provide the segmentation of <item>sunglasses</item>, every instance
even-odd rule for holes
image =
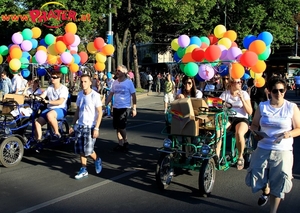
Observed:
[[[56,76],[51,76],[52,79],[58,79],[60,77]]]
[[[273,89],[271,92],[274,94],[278,94],[280,91],[280,93],[284,93],[285,91],[285,89]]]
[[[239,81],[234,81],[231,83],[237,84],[241,84],[243,82]]]
[[[192,82],[185,82],[184,85],[188,85],[186,84],[191,85],[192,85]]]
[[[117,72],[123,72],[121,70],[117,70]]]

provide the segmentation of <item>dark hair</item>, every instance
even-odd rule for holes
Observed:
[[[7,76],[7,73],[4,69],[2,72],[1,70],[1,74],[3,74]]]
[[[281,77],[277,76],[274,76],[270,78],[267,83],[267,87],[268,91],[271,91],[276,84],[281,84],[283,85],[285,90],[287,89],[287,84],[285,80]]]
[[[187,96],[187,92],[184,84],[186,84],[184,83],[190,79],[192,82],[192,87],[190,93],[190,97],[196,97],[196,92],[197,90],[194,78],[192,77],[187,76],[185,75],[182,79],[181,92],[185,97]]]
[[[90,75],[86,74],[82,74],[80,77],[80,78],[87,77],[91,80],[89,81],[92,81],[92,79]]]
[[[51,75],[55,75],[60,78],[62,77],[62,73],[58,70],[55,70],[51,72]]]

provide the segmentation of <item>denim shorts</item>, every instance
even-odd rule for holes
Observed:
[[[78,126],[75,131],[76,142],[75,143],[74,149],[76,154],[87,156],[91,155],[94,151],[94,145],[97,139],[92,137],[93,131],[94,130],[93,128],[85,127]]]
[[[61,108],[56,108],[52,109],[46,108],[48,109],[43,110],[40,115],[40,117],[43,117],[46,121],[48,120],[47,117],[47,113],[51,111],[52,110],[54,110],[56,112],[57,116],[57,120],[62,119],[67,115],[67,111],[65,109]]]

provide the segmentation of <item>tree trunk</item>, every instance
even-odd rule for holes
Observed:
[[[136,84],[136,88],[141,88],[140,78],[139,71],[138,63],[137,50],[135,42],[132,43],[133,57],[133,62],[135,77]]]
[[[127,62],[127,66],[128,70],[132,69],[130,67],[130,59],[131,61],[130,56],[130,52],[131,44],[131,40],[129,40],[127,45],[126,52]]]

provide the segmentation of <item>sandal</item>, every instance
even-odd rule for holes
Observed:
[[[237,161],[237,170],[242,170],[244,167],[244,159],[243,158],[239,158]]]

